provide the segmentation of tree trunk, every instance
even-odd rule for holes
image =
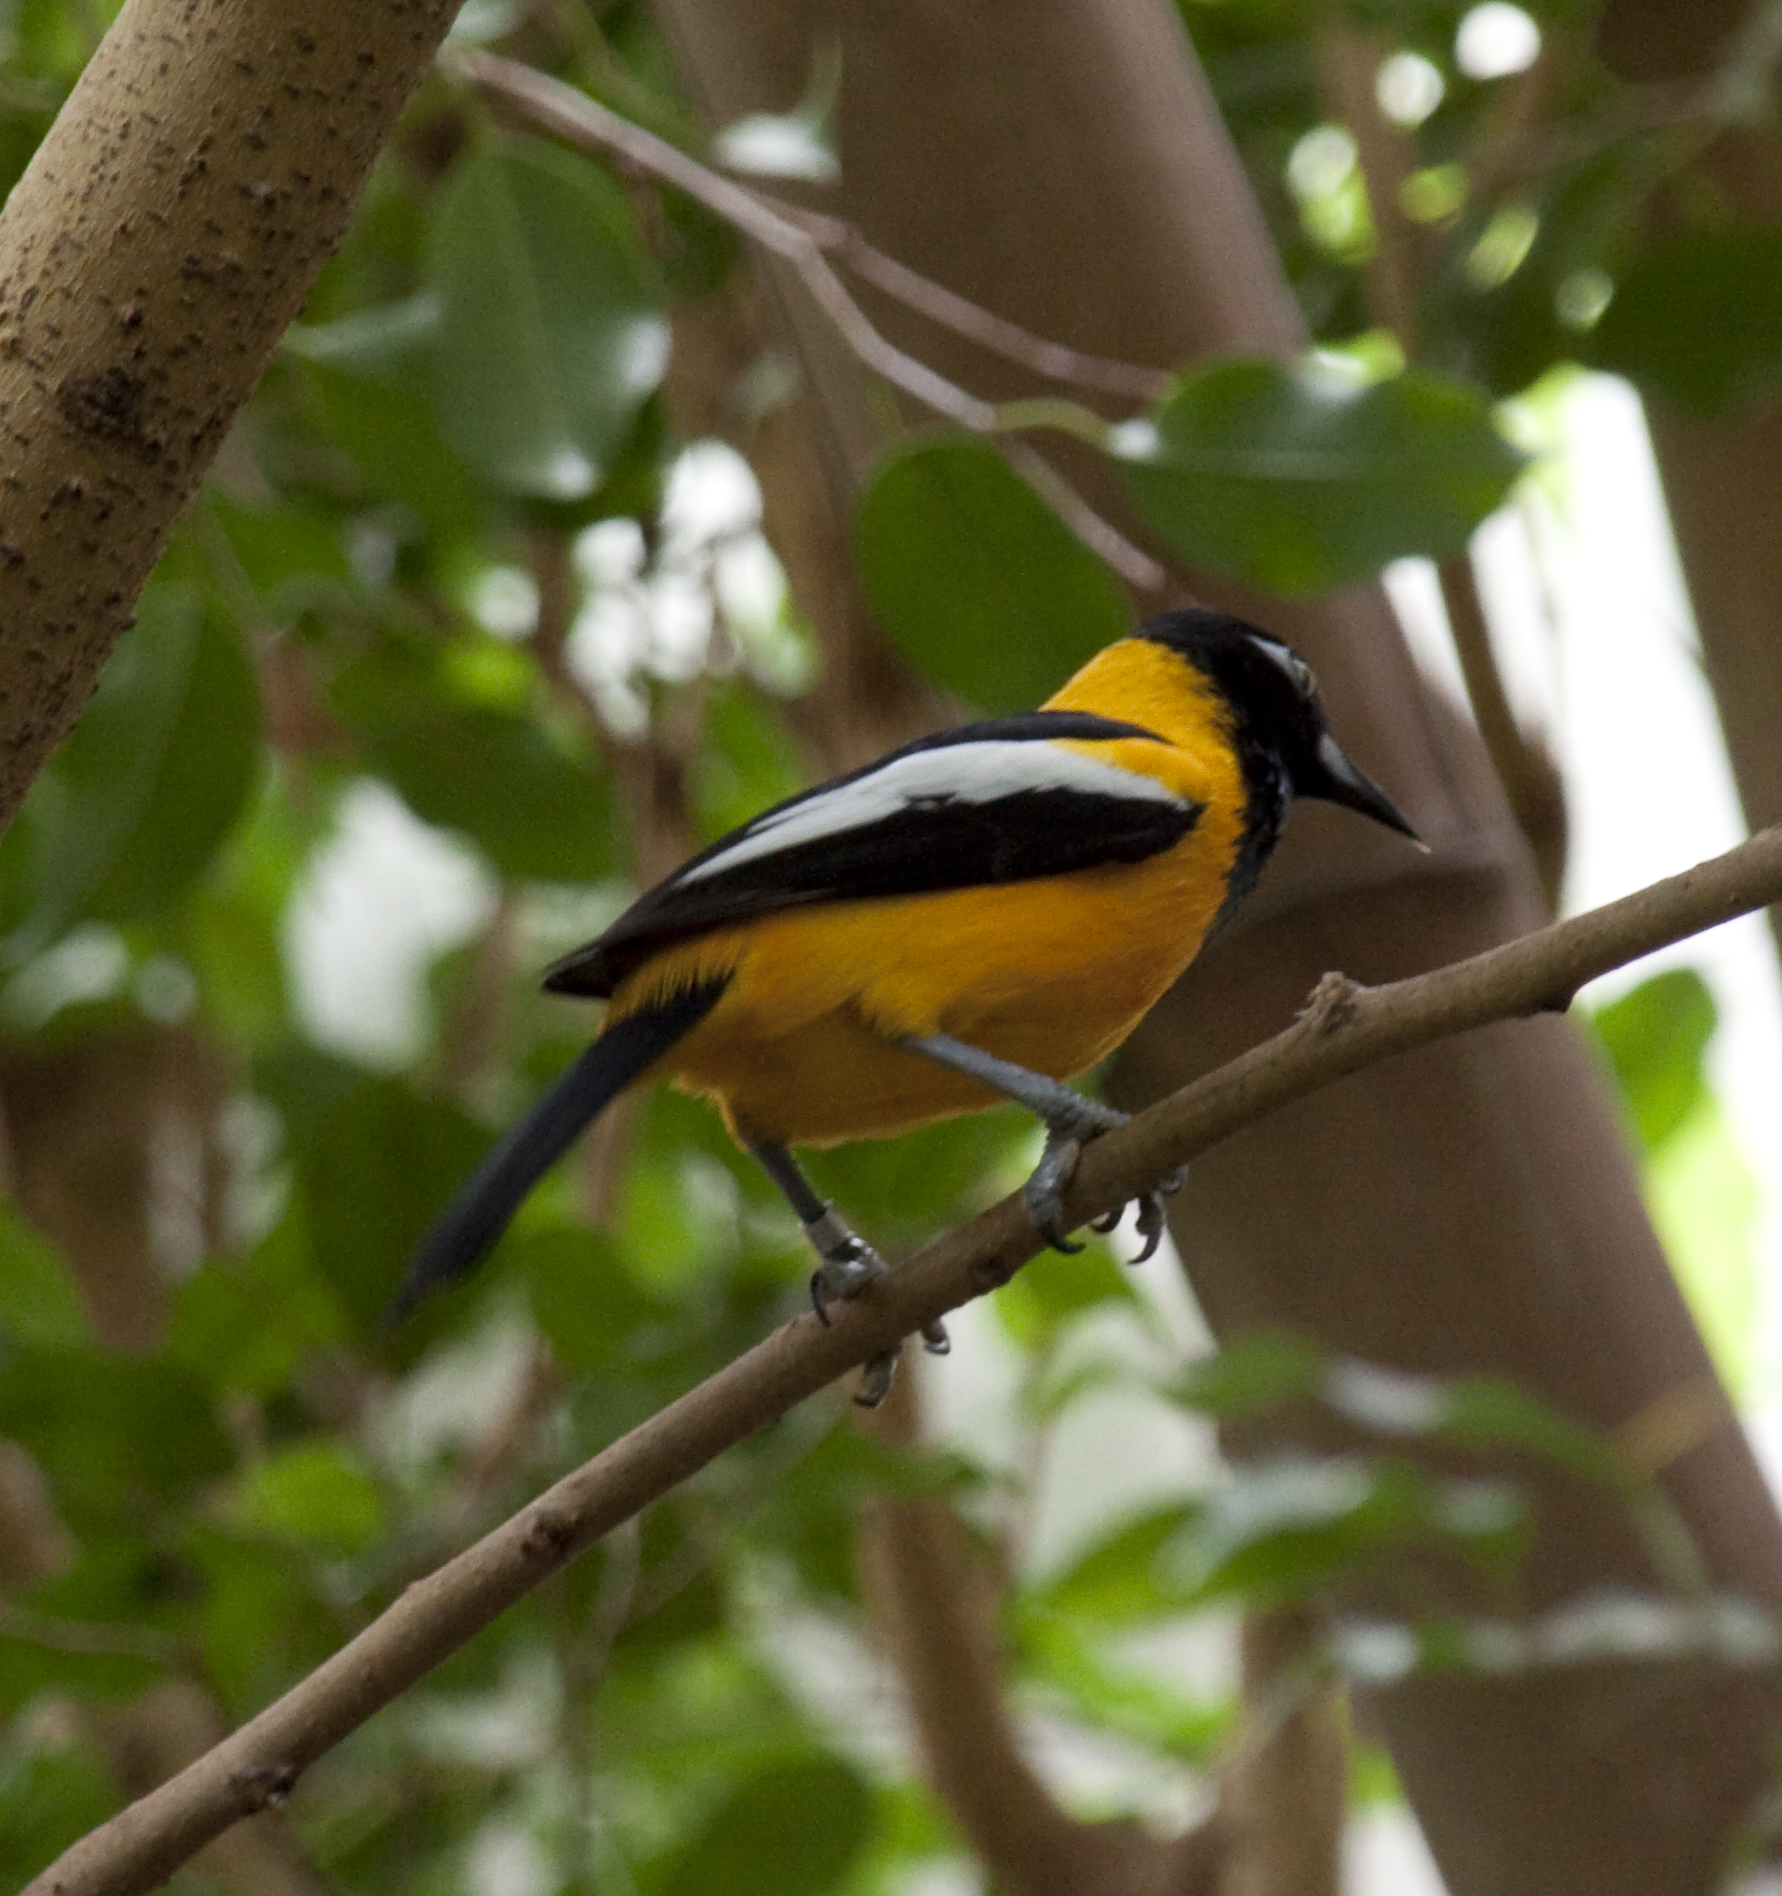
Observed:
[[[0,214],[0,434],[6,471],[0,501],[0,829],[11,819],[43,760],[74,724],[176,521],[346,225],[367,175],[456,12],[456,0],[385,0],[350,8],[320,0],[128,0]]]
[[[1030,0],[1027,6],[792,0],[737,9],[717,0],[659,0],[696,98],[717,122],[796,101],[818,49],[839,36],[843,59],[838,210],[903,262],[1039,333],[1090,351],[1168,366],[1210,349],[1286,352],[1304,339],[1297,313],[1173,10],[1161,0]],[[1618,1429],[1683,1391],[1715,1389],[1709,1364],[1647,1223],[1615,1120],[1589,1056],[1566,1023],[1544,1019],[1406,1056],[1290,1110],[1199,1161],[1173,1222],[1200,1299],[1223,1337],[1266,1323],[1309,1333],[1331,1348],[1411,1368],[1496,1370],[1603,1429]],[[1396,840],[1319,807],[1296,811],[1287,842],[1241,923],[1212,947],[1130,1044],[1115,1077],[1127,1102],[1149,1099],[1284,1023],[1327,968],[1373,980],[1431,965],[1524,930],[1541,912],[1528,857],[1470,728],[1459,728],[1423,690],[1379,590],[1362,587],[1309,605],[1260,600],[1208,579],[1197,589],[1283,632],[1318,665],[1343,743],[1408,807],[1436,854],[1412,864]],[[1782,1696],[1773,1677],[1630,1663],[1505,1679],[1433,1677],[1377,1696],[1373,1709],[1454,1896],[1700,1892],[1710,1888],[1732,1831],[1767,1782]],[[1782,1598],[1782,1527],[1725,1402],[1713,1401],[1710,1422],[1675,1444],[1664,1474],[1715,1582],[1773,1603]],[[1526,1594],[1533,1609],[1608,1583],[1657,1585],[1618,1505],[1600,1492],[1548,1483]],[[774,281],[844,507],[880,441],[856,366],[793,286]],[[988,396],[1028,392],[1022,372],[889,307],[876,312],[894,338]],[[1080,457],[1070,471],[1111,512],[1120,504],[1098,469]]]
[[[1782,398],[1774,397],[1742,412],[1714,420],[1688,415],[1655,401],[1648,405],[1649,424],[1705,663],[1746,818],[1753,830],[1782,821],[1782,557]],[[1699,80],[1725,52],[1725,41],[1755,10],[1744,0],[1714,0],[1709,7],[1676,9],[1665,0],[1612,0],[1599,24],[1598,49],[1616,70],[1631,80],[1661,84]],[[1726,129],[1699,158],[1728,207],[1743,218],[1782,222],[1782,144],[1771,123]],[[1782,907],[1770,910],[1772,933],[1782,947]]]

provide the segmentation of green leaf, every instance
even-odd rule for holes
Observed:
[[[1593,364],[1627,376],[1643,390],[1700,413],[1722,414],[1756,399],[1782,379],[1782,228],[1734,226],[1685,234],[1642,257],[1618,281],[1612,301],[1590,337]]]
[[[505,875],[560,881],[589,881],[609,872],[614,864],[614,806],[609,783],[565,756],[533,718],[451,700],[426,670],[381,655],[352,666],[335,680],[332,701],[360,730],[368,760],[422,820],[466,834]]]
[[[1324,1377],[1324,1358],[1313,1343],[1279,1332],[1265,1332],[1236,1340],[1215,1354],[1190,1365],[1174,1391],[1184,1404],[1221,1420],[1234,1421],[1262,1414],[1287,1402],[1318,1394]]]
[[[1651,977],[1594,1011],[1590,1021],[1607,1055],[1621,1093],[1645,1151],[1651,1155],[1682,1128],[1709,1094],[1705,1055],[1718,1023],[1714,997],[1701,975],[1693,969],[1674,968]]]
[[[727,1896],[832,1896],[865,1846],[871,1826],[872,1796],[860,1778],[839,1760],[817,1757],[767,1768],[741,1783],[717,1809],[700,1834],[669,1866],[659,1886],[663,1896],[709,1896],[720,1889]]]
[[[906,655],[939,685],[989,712],[1029,708],[1047,697],[1087,658],[1131,629],[1124,592],[1106,567],[1075,538],[993,449],[974,442],[939,441],[900,450],[881,463],[860,505],[856,539],[862,578],[872,609]]]
[[[49,1719],[22,1718],[14,1721],[0,1754],[0,1875],[7,1887],[19,1888],[79,1838],[114,1813],[120,1801],[116,1784],[98,1747],[81,1736],[79,1721],[65,1715]]]
[[[1166,1574],[1160,1555],[1181,1531],[1187,1511],[1178,1503],[1122,1524],[1067,1571],[1037,1589],[1050,1610],[1072,1622],[1088,1619],[1125,1620],[1152,1617],[1182,1608],[1185,1591]]]
[[[410,1251],[489,1146],[488,1136],[462,1111],[442,1101],[420,1098],[399,1080],[371,1079],[355,1082],[315,1118],[292,1124],[314,1268],[327,1280],[364,1333],[375,1329],[404,1271]]]
[[[118,1514],[149,1493],[176,1497],[232,1468],[236,1454],[216,1417],[208,1385],[193,1371],[163,1362],[124,1360],[72,1348],[22,1348],[7,1358],[0,1380],[0,1432],[18,1439],[49,1471],[77,1533],[95,1518],[113,1526]]]
[[[998,1318],[1015,1339],[1030,1351],[1044,1346],[1071,1317],[1111,1299],[1131,1303],[1138,1296],[1131,1283],[1128,1268],[1117,1263],[1103,1244],[1093,1243],[1074,1255],[1045,1257],[1036,1261],[1036,1268],[1026,1269],[998,1291],[995,1301]]]
[[[1189,562],[1287,594],[1315,593],[1369,578],[1393,559],[1414,554],[1437,556],[1462,548],[1470,532],[1499,504],[1523,467],[1523,459],[1495,428],[1489,402],[1474,389],[1428,372],[1413,370],[1386,381],[1360,385],[1313,365],[1238,359],[1207,364],[1184,375],[1147,424],[1132,425],[1115,436],[1125,482],[1150,525],[1175,553]]]
[[[624,1268],[615,1243],[604,1233],[564,1229],[517,1233],[507,1244],[515,1266],[525,1280],[533,1313],[559,1361],[572,1372],[625,1373],[636,1367],[635,1332],[647,1326],[663,1327],[674,1319],[676,1307],[643,1291]]]
[[[22,894],[29,941],[41,945],[82,919],[133,920],[162,914],[201,873],[243,809],[260,764],[258,687],[237,635],[206,611],[195,589],[182,583],[152,583],[142,598],[136,626],[121,640],[79,725],[42,773],[21,814],[27,844]]]
[[[239,1486],[231,1512],[236,1526],[289,1542],[306,1550],[345,1556],[365,1551],[379,1539],[385,1522],[381,1492],[349,1445],[335,1441],[312,1439],[285,1448],[252,1467]]]
[[[473,533],[487,501],[469,468],[442,437],[434,405],[417,386],[395,384],[333,364],[306,360],[291,366],[314,438],[310,453],[286,477],[288,486],[314,485],[349,502],[398,501],[438,540]]]
[[[0,1337],[37,1345],[86,1345],[92,1341],[92,1326],[66,1263],[50,1244],[8,1202],[0,1201]]]
[[[1230,1592],[1300,1598],[1358,1574],[1382,1549],[1405,1544],[1448,1544],[1497,1565],[1519,1553],[1526,1535],[1526,1514],[1517,1491],[1500,1481],[1434,1479],[1400,1461],[1344,1456],[1320,1458],[1291,1454],[1235,1466],[1230,1483],[1214,1492],[1163,1558],[1178,1568],[1196,1596],[1207,1598]]]
[[[668,332],[660,286],[619,186],[590,162],[555,146],[515,141],[474,150],[457,168],[438,211],[430,263],[441,319],[434,357],[434,401],[444,435],[471,465],[508,492],[548,500],[578,500],[595,490],[667,364]]]

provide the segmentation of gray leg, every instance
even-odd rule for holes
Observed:
[[[910,1036],[899,1043],[983,1084],[1028,1109],[1046,1125],[1047,1137],[1040,1161],[1023,1188],[1023,1197],[1037,1228],[1053,1248],[1068,1253],[1082,1250],[1060,1231],[1063,1191],[1074,1173],[1083,1146],[1098,1135],[1127,1122],[1128,1115],[1087,1098],[1053,1079],[992,1055],[948,1035]],[[1145,1242],[1137,1263],[1151,1257],[1165,1230],[1162,1195],[1179,1189],[1186,1176],[1184,1169],[1139,1201],[1139,1230]],[[1117,1214],[1094,1222],[1097,1229],[1108,1230],[1119,1220]]]
[[[817,1316],[827,1325],[829,1304],[857,1297],[889,1268],[877,1251],[852,1231],[833,1205],[819,1196],[786,1147],[769,1143],[751,1143],[750,1150],[792,1207],[821,1263],[809,1282],[812,1301]],[[856,1398],[863,1406],[876,1407],[890,1388],[899,1351],[893,1350],[868,1359],[862,1367],[862,1393]],[[950,1346],[944,1327],[938,1320],[922,1329],[925,1346],[933,1354],[945,1354]]]

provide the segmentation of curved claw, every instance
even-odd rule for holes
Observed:
[[[834,1301],[849,1301],[859,1296],[874,1281],[887,1273],[888,1267],[876,1250],[851,1234],[823,1257],[823,1263],[810,1279],[810,1293],[814,1311],[826,1327],[829,1323],[828,1307]]]
[[[855,1405],[867,1409],[875,1409],[882,1403],[892,1387],[901,1350],[899,1345],[870,1357],[862,1363],[860,1388],[853,1398]]]
[[[1145,1194],[1138,1202],[1137,1229],[1144,1242],[1141,1251],[1129,1261],[1135,1265],[1148,1261],[1156,1252],[1166,1231],[1166,1217],[1160,1191]]]

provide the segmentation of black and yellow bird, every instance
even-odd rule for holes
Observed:
[[[1194,609],[1165,615],[1095,656],[1038,711],[949,728],[771,808],[700,852],[544,977],[547,989],[609,1002],[598,1038],[492,1152],[416,1251],[397,1311],[475,1266],[538,1178],[619,1092],[654,1072],[711,1099],[791,1203],[821,1261],[811,1285],[816,1307],[857,1294],[886,1266],[808,1183],[789,1150],[890,1134],[1013,1098],[1043,1120],[1047,1143],[1024,1194],[1039,1231],[1062,1248],[1061,1197],[1083,1144],[1124,1117],[1063,1085],[1118,1046],[1258,879],[1294,795],[1329,799],[1413,837],[1407,820],[1335,744],[1305,661],[1268,634],[1223,614]],[[1148,1245],[1162,1229],[1155,1195],[1140,1208]]]

